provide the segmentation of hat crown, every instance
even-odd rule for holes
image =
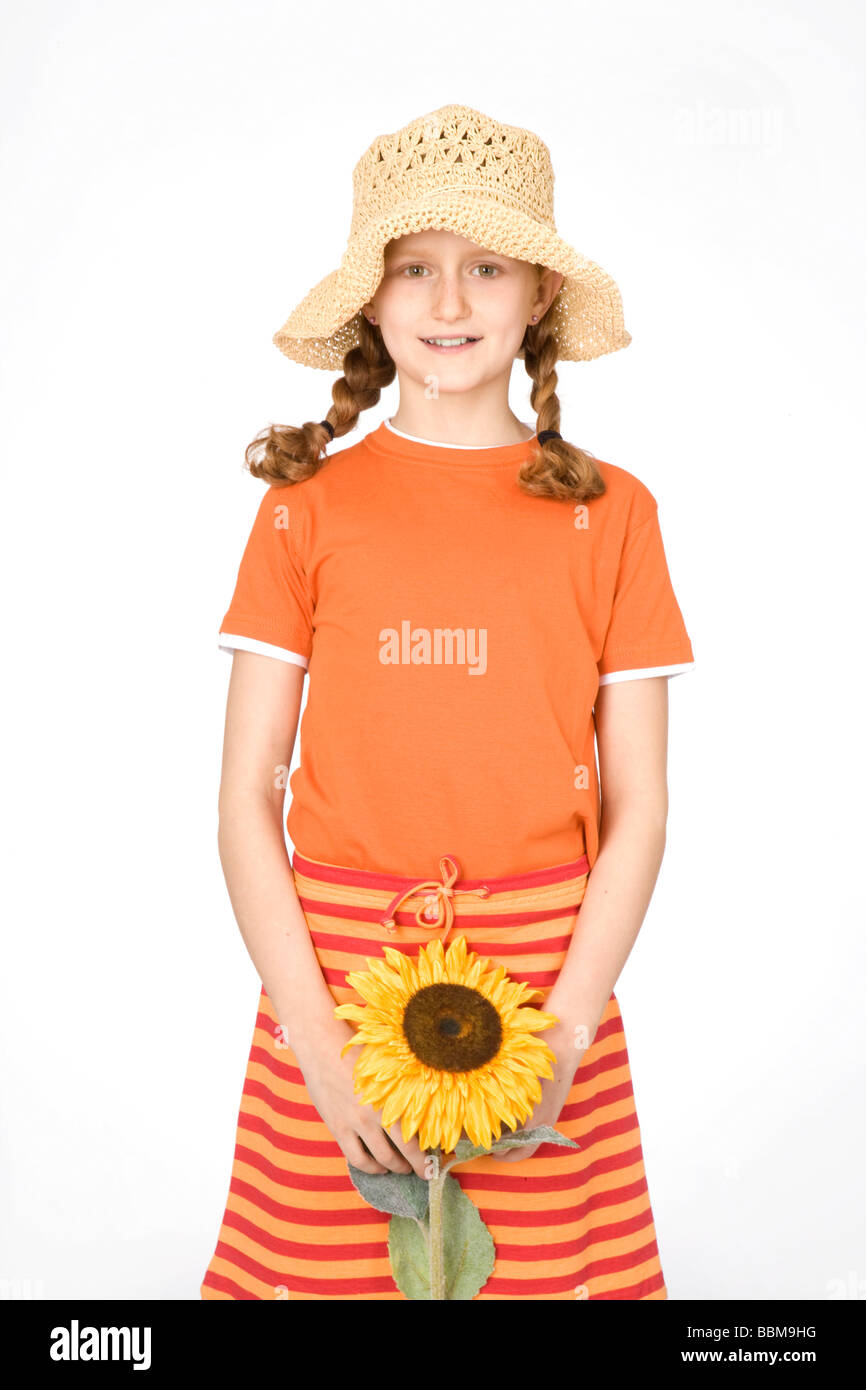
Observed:
[[[555,231],[553,196],[554,176],[549,149],[534,132],[503,124],[472,108],[452,103],[415,119],[395,133],[380,135],[373,141],[353,170],[353,210],[351,236],[358,234],[403,203],[458,191],[484,196],[523,213]]]

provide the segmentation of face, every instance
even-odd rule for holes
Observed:
[[[563,275],[485,249],[447,230],[426,230],[391,241],[386,248],[384,274],[376,293],[362,311],[380,327],[386,347],[398,368],[422,383],[434,373],[440,390],[467,390],[510,371],[533,314],[541,318],[561,286]],[[453,345],[435,345],[430,339],[473,339]]]

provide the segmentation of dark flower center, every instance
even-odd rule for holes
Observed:
[[[461,1072],[476,1069],[495,1057],[501,1045],[502,1027],[499,1013],[493,1004],[476,990],[460,984],[442,982],[421,988],[409,1001],[403,1014],[403,1032],[415,1056],[423,1063],[439,1071]]]

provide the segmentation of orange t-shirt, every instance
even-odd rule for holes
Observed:
[[[405,436],[384,421],[364,438],[328,458],[315,475],[298,484],[266,489],[241,560],[233,597],[220,626],[219,646],[248,649],[308,667],[308,690],[300,727],[300,765],[291,776],[287,834],[300,854],[328,863],[422,878],[437,874],[440,855],[454,854],[463,878],[498,877],[571,862],[586,853],[591,869],[598,851],[599,801],[593,708],[600,682],[679,672],[694,664],[691,645],[671,583],[653,494],[630,472],[597,459],[607,491],[586,504],[529,496],[515,482],[519,466],[531,453],[534,441],[484,448],[436,444]]]

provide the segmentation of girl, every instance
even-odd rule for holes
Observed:
[[[219,848],[231,902],[262,985],[240,1110],[227,1206],[200,1292],[204,1299],[402,1299],[388,1262],[387,1216],[366,1204],[350,1181],[347,1161],[368,1173],[424,1171],[424,1152],[353,1093],[352,1025],[334,1017],[335,1004],[361,1000],[345,979],[390,944],[410,954],[445,930],[538,992],[532,1001],[559,1019],[543,1036],[557,1062],[525,1127],[552,1124],[580,1147],[541,1145],[465,1162],[452,1170],[494,1236],[497,1263],[478,1299],[666,1299],[622,1020],[613,987],[636,939],[663,859],[666,818],[667,678],[693,666],[693,652],[671,584],[653,494],[635,476],[567,442],[559,432],[556,361],[590,359],[629,344],[613,280],[560,239],[554,227],[550,154],[538,137],[461,106],[447,106],[375,141],[355,168],[352,229],[341,267],[315,286],[274,339],[289,359],[341,373],[326,420],[264,431],[246,451],[251,473],[270,484],[259,505],[218,642],[233,654],[219,804]],[[324,455],[331,438],[347,434],[397,375],[397,412],[335,455]],[[520,423],[507,404],[515,356],[529,373],[536,426]],[[310,681],[286,827],[295,852],[286,854],[282,809],[306,674]]]

